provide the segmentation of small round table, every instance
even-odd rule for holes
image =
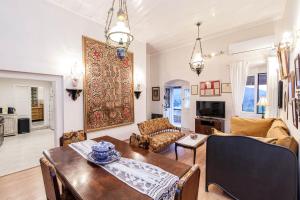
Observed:
[[[197,132],[197,138],[193,139],[188,135],[179,140],[175,142],[175,148],[176,160],[178,160],[178,156],[177,149],[178,146],[189,149],[192,149],[194,153],[193,162],[193,164],[195,164],[196,156],[196,152],[197,148],[204,144],[206,142],[208,135],[198,134]]]

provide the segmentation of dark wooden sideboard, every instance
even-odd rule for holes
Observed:
[[[209,135],[212,134],[212,130],[210,129],[214,128],[220,131],[224,132],[224,119],[214,118],[197,117],[196,119],[195,117],[195,132],[197,133]]]

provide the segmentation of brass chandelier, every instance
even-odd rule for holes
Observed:
[[[198,33],[192,53],[189,64],[192,71],[196,72],[198,76],[200,75],[204,68],[204,57],[202,49],[201,39],[199,35],[199,30],[201,23],[202,22],[199,22],[196,24],[198,29]]]
[[[106,42],[108,45],[116,47],[117,51],[117,56],[121,59],[122,59],[126,56],[126,52],[130,44],[133,40],[133,35],[131,34],[128,15],[127,8],[126,0],[119,0],[119,5],[118,12],[114,13],[115,1],[116,0],[113,0],[112,5],[113,6],[109,9],[106,22],[105,31]]]

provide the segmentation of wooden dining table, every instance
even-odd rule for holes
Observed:
[[[67,146],[68,147],[59,147],[44,151],[44,155],[54,166],[60,179],[65,187],[67,187],[77,199],[84,200],[141,200],[150,200],[150,197],[137,191],[115,177],[99,166],[89,162],[79,154],[71,148]],[[137,160],[154,165],[161,168],[166,171],[175,175],[181,177],[192,167],[185,164],[166,157],[156,153],[153,153],[143,149],[131,146],[126,142],[107,136],[97,138],[93,139],[98,142],[102,140],[110,142],[114,144],[117,151],[119,151],[123,157]]]

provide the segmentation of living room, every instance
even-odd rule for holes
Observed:
[[[63,185],[59,192],[77,199],[159,199],[110,171],[109,167],[126,162],[135,162],[167,174],[176,182],[172,186],[165,183],[160,192],[172,194],[167,199],[245,199],[298,199],[299,194],[298,173],[299,163],[298,158],[300,94],[300,44],[300,3],[296,0],[210,1],[206,0],[172,1],[81,0],[76,1],[58,0],[5,0],[0,3],[1,44],[4,48],[0,53],[0,79],[27,79],[52,82],[55,106],[53,148],[40,151],[41,163],[14,173],[8,173],[0,178],[0,195],[5,199],[51,199],[52,185],[47,182],[47,172],[53,170],[58,174],[53,181]],[[84,147],[76,144],[92,145],[96,139],[95,149],[112,148],[121,153],[106,157],[117,159],[110,165],[95,161],[96,165],[90,161],[86,154],[73,149]],[[226,142],[236,148],[236,154],[221,145]],[[122,24],[121,30],[115,31],[114,22]],[[129,168],[130,175],[141,178],[133,169]],[[280,134],[270,134],[272,128],[279,129]],[[121,40],[114,42],[119,33]],[[101,177],[111,184],[106,185]],[[252,155],[241,157],[242,153]],[[107,141],[106,146],[99,141]],[[247,145],[254,146],[246,150]],[[21,189],[14,193],[16,187]],[[270,170],[264,169],[273,165]]]

